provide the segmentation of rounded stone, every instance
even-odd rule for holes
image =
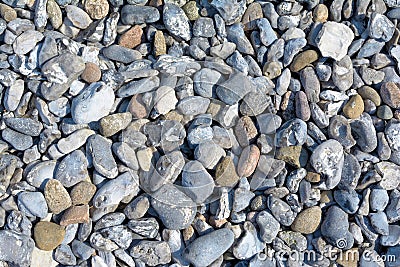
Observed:
[[[343,108],[343,113],[347,118],[352,119],[358,118],[363,113],[364,109],[364,102],[361,96],[357,94],[356,94],[349,100]]]
[[[393,108],[400,108],[400,84],[392,82],[388,82],[383,84],[382,83],[381,89],[380,91],[383,102]]]
[[[96,192],[96,188],[97,189],[95,185],[91,183],[86,181],[82,181],[74,186],[71,191],[70,195],[73,205],[75,205],[88,204]]]
[[[241,156],[240,156],[237,168],[237,172],[240,177],[248,177],[253,173],[257,166],[258,161],[260,157],[260,151],[258,147],[254,145],[250,145],[243,149]]]
[[[271,61],[273,62],[268,62],[264,65],[263,70],[263,74],[269,78],[272,79],[276,78],[281,75],[282,67],[280,63],[275,61]]]
[[[382,105],[377,108],[377,117],[381,119],[387,120],[391,120],[389,119],[393,118],[393,113],[390,107],[386,105]]]
[[[89,62],[85,64],[85,68],[82,74],[81,75],[82,80],[83,80],[88,83],[92,83],[96,82],[100,80],[102,74],[100,69],[99,66],[91,62]]]
[[[367,86],[363,86],[359,89],[358,90],[358,94],[365,100],[371,100],[376,106],[380,106],[381,104],[381,98],[377,91],[371,87]]]
[[[84,2],[84,7],[86,11],[92,19],[101,19],[107,16],[107,15],[109,11],[109,5],[107,0],[87,0],[85,1]]]
[[[17,13],[14,9],[9,6],[5,4],[0,4],[0,14],[3,19],[8,22],[9,22],[17,18]]]
[[[217,165],[215,175],[215,182],[217,185],[229,187],[233,186],[238,182],[240,178],[237,173],[236,170],[232,157],[228,156],[223,158],[219,164]]]
[[[304,234],[310,234],[315,232],[320,224],[321,220],[322,212],[320,207],[319,206],[315,206],[304,210],[298,214],[293,223],[291,226],[292,230]]]
[[[313,15],[313,20],[316,22],[325,22],[328,18],[329,12],[327,6],[323,4],[319,4],[314,8]]]
[[[60,181],[54,179],[50,179],[46,184],[44,191],[44,194],[49,210],[54,213],[57,214],[65,210],[71,206],[72,202],[67,190],[63,186]]]
[[[298,72],[310,64],[318,60],[318,56],[319,57],[317,52],[313,50],[307,50],[303,52],[302,52],[295,56],[290,66],[290,70],[293,72]]]
[[[34,230],[34,239],[37,247],[42,250],[49,251],[53,250],[61,244],[63,240],[65,235],[65,231],[64,227],[54,223],[45,221],[40,221],[35,225]]]
[[[135,25],[137,26],[134,26],[130,29],[121,35],[121,36],[119,40],[119,45],[124,47],[132,49],[140,44],[142,40],[143,31],[141,27],[139,25]]]

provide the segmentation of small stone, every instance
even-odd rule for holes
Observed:
[[[143,31],[141,27],[137,25],[135,26],[134,26],[130,29],[121,35],[121,36],[118,43],[119,45],[127,48],[132,49],[139,45],[141,43],[142,39]]]
[[[166,4],[164,5],[163,14],[163,21],[166,28],[171,34],[176,36],[188,42],[191,38],[191,34],[189,20],[186,15],[184,11],[178,6],[174,4]]]
[[[137,219],[141,218],[145,215],[148,210],[150,206],[150,202],[148,198],[148,197],[142,195],[136,198],[130,203],[125,207],[124,212],[128,219]]]
[[[145,23],[153,23],[159,20],[160,18],[160,14],[157,8],[149,6],[124,5],[122,9],[121,10],[121,20],[123,24],[136,25],[137,25]]]
[[[208,266],[217,259],[221,256],[230,248],[234,241],[234,235],[232,231],[226,228],[217,230],[197,238],[185,249],[183,253],[183,257],[195,266]]]
[[[61,26],[63,21],[62,20],[62,14],[61,10],[56,1],[52,0],[48,0],[46,8],[47,8],[47,12],[50,22],[54,29],[59,29]]]
[[[349,228],[348,215],[341,209],[337,206],[331,206],[328,210],[323,221],[321,225],[321,232],[329,244],[344,249],[351,248],[354,242],[354,238],[348,230]]]
[[[328,19],[329,11],[326,5],[322,4],[319,4],[314,8],[313,13],[313,20],[316,22],[324,22]]]
[[[99,67],[96,64],[89,62],[85,64],[85,68],[82,74],[81,73],[81,77],[85,82],[89,83],[93,83],[99,81],[101,78],[101,71]]]
[[[299,119],[293,119],[286,122],[280,127],[276,133],[275,138],[275,145],[279,147],[292,146],[299,146],[303,145],[306,141],[307,135],[307,124],[303,121]]]
[[[0,248],[0,260],[13,264],[17,266],[30,266],[32,254],[35,246],[35,241],[27,235],[21,235],[13,231],[5,230],[0,230],[0,242],[2,245]]]
[[[182,171],[182,189],[194,202],[198,203],[202,203],[212,194],[214,187],[214,181],[210,175],[199,161],[188,161],[185,165]]]
[[[271,195],[269,195],[267,205],[272,214],[279,223],[285,226],[290,226],[293,222],[296,216],[296,214],[290,207],[286,202]]]
[[[188,227],[192,222],[195,216],[196,212],[196,204],[185,194],[178,189],[172,184],[165,184],[157,191],[151,195],[151,202],[152,206],[156,211],[159,217],[165,226],[170,229],[184,229]]]
[[[237,173],[235,165],[234,165],[232,157],[228,156],[223,158],[219,164],[217,165],[215,175],[215,183],[218,185],[222,186],[231,187],[235,185],[239,180],[240,178]]]
[[[102,118],[100,121],[100,133],[105,137],[109,137],[128,127],[129,123],[132,121],[132,117],[131,113],[127,112],[123,113],[120,113],[112,114]]]
[[[377,39],[381,39],[386,42],[390,40],[394,34],[395,28],[394,24],[384,15],[380,14],[376,12],[373,12],[370,19],[369,20],[368,26],[369,32],[369,37]]]
[[[335,190],[334,193],[334,198],[335,200],[342,209],[346,212],[350,214],[353,214],[358,210],[360,201],[359,197],[356,191],[352,189],[346,189],[342,190]]]
[[[84,223],[88,223],[89,221],[89,206],[87,205],[83,205],[79,206],[73,206],[68,209],[64,212],[60,221],[60,225],[62,226],[66,226],[71,224]]]
[[[321,178],[319,173],[311,172],[307,172],[307,174],[305,178],[308,181],[312,183],[316,183],[320,182],[320,180]]]
[[[226,156],[225,150],[216,144],[212,142],[204,142],[199,144],[196,148],[194,152],[194,155],[195,159],[202,163],[205,168],[210,169],[215,169],[216,166],[220,160],[222,158]]]
[[[350,57],[346,55],[339,61],[335,61],[333,64],[332,75],[332,79],[334,83],[341,91],[345,91],[349,89],[350,89],[353,84],[354,78],[353,69],[353,65]]]
[[[356,141],[352,135],[350,125],[348,121],[345,117],[340,115],[336,115],[331,118],[328,130],[328,134],[330,138],[332,138],[336,140],[340,143],[346,148],[350,148],[354,146],[356,143]]]
[[[103,55],[112,60],[113,60],[127,64],[142,58],[142,56],[140,52],[139,51],[127,48],[126,47],[114,44],[102,49],[102,51]]]
[[[346,104],[343,108],[343,112],[346,117],[350,119],[354,119],[360,117],[364,110],[364,103],[362,97],[359,95],[357,94],[353,96],[352,97]]]
[[[91,18],[90,17],[85,11],[78,7],[73,5],[67,5],[65,8],[67,15],[68,19],[71,21],[74,26],[80,29],[86,29],[92,22]]]
[[[298,91],[295,96],[296,116],[299,118],[304,121],[308,121],[310,119],[311,113],[310,107],[309,107],[306,94],[302,91]]]
[[[57,214],[65,210],[71,206],[72,202],[70,197],[67,191],[59,181],[54,179],[50,179],[46,184],[44,191],[45,198],[48,206],[49,210],[54,213]]]
[[[258,161],[260,156],[260,151],[257,146],[253,145],[251,145],[244,148],[240,157],[239,160],[237,168],[237,174],[241,177],[248,177],[253,173],[257,166]]]
[[[107,0],[85,0],[84,3],[84,8],[91,18],[97,20],[106,17],[109,11],[109,5]]]
[[[316,103],[319,102],[320,86],[320,82],[313,68],[311,67],[305,67],[300,73],[300,78],[302,86],[303,84],[305,94],[306,94],[308,101],[312,103]]]
[[[108,115],[114,103],[115,96],[113,91],[111,87],[107,85],[102,82],[96,82],[98,83],[93,83],[82,91],[79,95],[72,100],[71,111],[72,117],[77,124],[83,124],[98,120]]]
[[[386,190],[378,188],[371,190],[370,199],[370,206],[373,211],[384,211],[389,202],[389,196]]]
[[[331,139],[324,142],[315,148],[310,158],[310,162],[314,169],[319,173],[325,175],[325,186],[329,189],[334,188],[340,181],[343,164],[344,160],[343,149],[342,145],[336,140]]]
[[[86,181],[82,181],[74,186],[71,191],[70,196],[73,205],[77,205],[88,204],[96,192],[96,187],[95,185],[91,183]]]
[[[291,165],[295,167],[300,168],[300,156],[302,148],[301,146],[288,146],[286,147],[282,147],[277,149],[276,154],[276,159],[282,160]]]
[[[243,102],[240,106],[240,111],[242,115],[249,116],[256,116],[260,114],[269,106],[270,102],[270,98],[263,93],[259,92],[250,92],[243,98]]]
[[[201,17],[195,21],[193,25],[193,35],[197,37],[203,37],[210,38],[214,36],[216,34],[213,20],[211,18],[207,18]]]
[[[290,66],[290,70],[293,72],[298,72],[310,64],[318,60],[318,54],[316,51],[312,50],[307,50],[303,52],[302,52],[295,56]]]
[[[57,168],[55,172],[55,178],[61,182],[66,188],[70,187],[76,184],[89,178],[88,169],[87,171],[88,164],[85,156],[82,151],[78,150],[66,156],[60,163]]]
[[[3,19],[7,22],[9,22],[17,18],[17,13],[14,9],[9,6],[5,4],[0,4],[0,14]]]
[[[44,36],[43,34],[37,31],[32,30],[28,30],[23,33],[16,38],[13,44],[13,49],[16,54],[20,55],[24,55],[33,50],[38,42],[42,40]]]
[[[193,116],[206,113],[207,110],[210,103],[210,100],[207,98],[199,96],[188,96],[178,102],[177,108],[181,114],[189,116],[187,115],[194,115]]]
[[[64,238],[65,234],[65,229],[61,226],[57,224],[50,222],[44,221],[40,221],[35,225],[33,234],[36,245],[39,249],[47,251],[50,251],[54,249],[60,245]]]
[[[33,217],[45,218],[46,217],[48,213],[48,209],[45,198],[44,197],[42,193],[38,192],[22,192],[18,194],[18,207],[20,211],[24,212],[26,216]]]
[[[281,75],[282,67],[282,66],[279,62],[273,61],[266,63],[263,68],[263,74],[269,78],[270,79],[274,79]]]
[[[74,255],[83,260],[88,260],[91,256],[95,255],[95,249],[84,243],[75,239],[72,243],[71,245],[72,249]]]
[[[162,31],[156,31],[154,38],[154,55],[157,57],[163,55],[167,53],[166,41],[164,35]]]
[[[193,21],[198,19],[199,17],[199,8],[197,5],[196,1],[189,1],[183,6],[182,7],[183,10],[190,21]]]
[[[372,101],[376,106],[380,106],[381,104],[381,98],[377,91],[371,87],[367,86],[363,86],[359,89],[358,90],[358,94],[364,99],[368,99]]]
[[[377,146],[377,140],[376,131],[372,121],[372,119],[366,112],[362,113],[360,117],[353,120],[350,123],[352,131],[358,138],[356,141],[358,146],[360,147],[362,151],[368,153],[374,151]]]
[[[342,59],[347,53],[349,47],[354,38],[354,34],[352,30],[344,24],[331,21],[324,23],[316,38],[316,43],[323,57],[330,57],[338,61]]]
[[[138,244],[134,245],[130,251],[131,256],[140,260],[144,263],[149,266],[155,266],[169,263],[171,260],[171,249],[167,242],[163,241],[140,241]]]
[[[380,91],[380,95],[382,98],[383,102],[393,108],[400,108],[400,87],[397,83],[391,82],[387,82],[382,84]]]
[[[377,112],[376,114],[378,118],[386,120],[389,120],[393,118],[393,113],[389,106],[385,105],[383,105],[378,107]]]
[[[11,128],[7,128],[2,131],[2,138],[11,145],[14,149],[18,150],[23,151],[29,148],[33,145],[33,141],[31,136],[25,135],[10,129]]]

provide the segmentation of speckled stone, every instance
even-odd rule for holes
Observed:
[[[304,234],[310,234],[316,231],[321,221],[322,213],[321,208],[317,206],[316,206],[306,209],[299,213],[291,226],[292,230]]]
[[[72,204],[75,205],[88,204],[94,195],[96,191],[96,187],[95,185],[91,183],[86,181],[82,181],[74,186],[71,190],[70,196],[72,201]]]
[[[44,194],[49,210],[54,213],[57,214],[65,210],[71,206],[72,202],[67,190],[64,187],[59,181],[54,179],[50,179],[46,184],[44,191]]]
[[[135,25],[137,26],[134,26],[130,29],[121,35],[120,39],[119,40],[119,45],[130,49],[134,48],[140,44],[141,44],[142,40],[143,31],[141,27],[139,25]]]

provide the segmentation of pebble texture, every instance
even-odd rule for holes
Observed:
[[[194,267],[239,266],[400,266],[400,186],[400,54],[398,22],[400,18],[400,0],[287,0],[283,1],[239,0],[3,0],[0,4],[0,236],[0,266],[82,266],[102,267],[133,266]],[[397,261],[378,262],[359,257],[357,261],[338,257],[344,252],[366,252],[373,258],[395,255]],[[288,255],[302,255],[306,250],[315,259],[291,259]]]

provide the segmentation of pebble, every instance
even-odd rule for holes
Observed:
[[[73,206],[67,209],[63,214],[60,221],[60,225],[63,226],[80,223],[88,223],[89,221],[89,206],[87,205],[82,205],[78,206]]]
[[[48,207],[46,203],[46,201],[42,193],[38,192],[22,192],[18,194],[18,209],[25,213],[26,216],[33,217],[45,218],[47,215],[48,211]]]
[[[123,24],[134,25],[139,25],[145,23],[152,23],[157,21],[160,19],[160,15],[159,11],[155,7],[147,6],[146,6],[124,5],[122,9],[121,10],[121,21]]]
[[[272,214],[267,211],[264,210],[257,214],[256,221],[260,229],[260,236],[263,241],[269,244],[273,242],[273,241],[277,236],[280,229],[280,225],[278,221],[276,220]]]
[[[163,241],[140,241],[138,244],[134,245],[130,251],[131,256],[140,260],[145,264],[149,266],[156,266],[162,264],[168,264],[171,260],[171,251],[170,247],[167,242]]]
[[[306,209],[299,213],[291,226],[292,230],[303,234],[310,234],[315,232],[318,228],[320,224],[321,220],[322,212],[320,207],[316,206]]]
[[[363,113],[364,109],[364,103],[362,98],[360,95],[356,94],[357,95],[352,96],[348,102],[344,105],[343,109],[343,113],[347,118],[351,119],[355,119],[359,117]]]
[[[323,57],[330,57],[338,61],[340,61],[347,53],[349,47],[354,38],[354,34],[352,30],[344,24],[330,21],[325,23],[324,23],[317,36],[316,37],[316,41],[317,45]]]
[[[194,202],[198,203],[202,203],[212,194],[214,187],[214,181],[212,177],[203,166],[200,161],[188,161],[185,165],[182,171],[182,184],[183,188],[182,189]]]
[[[400,98],[398,97],[400,93],[400,89],[398,85],[396,83],[392,82],[385,82],[387,83],[383,83],[380,89],[380,95],[384,103],[393,108],[400,108]]]
[[[340,181],[340,174],[342,171],[344,159],[343,152],[343,148],[341,144],[335,140],[331,139],[324,142],[315,148],[310,158],[310,162],[314,169],[319,173],[325,175],[325,180],[324,182],[327,189],[331,189],[335,187]]]
[[[240,157],[239,160],[237,167],[237,174],[241,177],[248,177],[253,173],[257,166],[258,161],[260,156],[260,151],[258,147],[254,145],[251,145],[244,148]]]
[[[109,11],[109,6],[108,1],[104,0],[87,0],[84,2],[84,6],[85,10],[91,18],[97,20],[106,17]]]
[[[338,247],[342,249],[346,249],[353,246],[354,238],[348,230],[349,226],[348,219],[348,215],[341,209],[337,206],[331,206],[328,210],[324,219],[321,225],[321,233],[325,238],[327,242],[333,246]]]
[[[0,240],[2,245],[0,249],[0,259],[9,263],[21,266],[29,266],[31,261],[31,257],[35,246],[35,241],[27,235],[21,235],[15,232],[7,230],[0,230]]]
[[[132,49],[141,44],[143,33],[143,31],[141,27],[137,25],[134,26],[123,34],[121,36],[119,39],[119,45],[127,48]]]
[[[232,231],[226,228],[218,230],[212,231],[212,232],[197,238],[187,247],[185,249],[183,253],[184,258],[186,259],[195,266],[208,266],[216,260],[221,256],[230,248],[234,241],[234,235]]]
[[[154,55],[157,57],[163,55],[167,53],[167,50],[165,38],[163,33],[161,32],[163,31],[158,31],[155,33],[154,40]]]
[[[197,5],[196,1],[189,1],[184,5],[183,4],[182,8],[186,15],[190,21],[194,21],[198,19],[199,17],[199,8]]]
[[[393,113],[389,106],[385,105],[384,105],[377,107],[377,112],[376,114],[378,118],[385,120],[389,120],[393,118]]]
[[[43,34],[37,31],[29,30],[23,33],[16,38],[13,44],[13,49],[16,54],[20,55],[24,55],[31,51],[35,48],[36,44],[44,38]]]
[[[7,128],[2,131],[2,138],[11,145],[14,149],[18,150],[23,151],[29,148],[33,145],[33,141],[31,136],[26,135],[15,131],[10,129],[11,128]]]
[[[95,64],[91,62],[87,62],[89,63],[86,63],[85,68],[82,74],[81,73],[81,78],[86,82],[90,84],[98,81],[101,79],[101,71],[99,67]]]
[[[125,46],[117,45],[112,45],[110,46],[102,49],[102,51],[103,55],[109,59],[117,61],[123,63],[127,64],[140,59],[142,58],[142,56],[139,51],[124,47]]]
[[[317,60],[318,60],[318,54],[316,51],[312,50],[307,50],[305,51],[300,53],[295,56],[290,66],[290,70],[293,72],[298,72],[303,69]]]
[[[96,187],[95,185],[91,183],[86,181],[82,181],[77,184],[71,189],[70,196],[73,205],[75,205],[88,204],[94,195],[96,191]]]
[[[318,4],[314,9],[313,14],[313,20],[316,22],[324,22],[328,19],[329,11],[326,5],[322,4]]]
[[[229,187],[233,186],[238,182],[240,177],[238,176],[232,157],[228,156],[226,156],[220,161],[216,167],[215,176],[215,182],[217,185]]]
[[[80,29],[86,29],[92,22],[92,21],[90,17],[85,11],[78,7],[73,5],[67,5],[65,8],[67,15],[68,19],[71,21],[74,26]]]
[[[5,4],[0,4],[0,14],[3,19],[7,22],[9,22],[17,18],[17,12],[11,7]]]
[[[176,36],[188,42],[191,38],[191,31],[189,21],[184,11],[178,6],[174,4],[168,4],[168,3],[164,5],[163,12],[163,21],[166,28],[171,34]]]
[[[196,213],[196,206],[194,202],[185,194],[178,189],[173,185],[169,184],[165,184],[157,191],[151,195],[151,204],[152,206],[158,214],[159,217],[165,226],[170,229],[184,229],[188,227],[193,220]]]
[[[97,172],[105,177],[110,179],[115,178],[118,174],[118,169],[116,161],[113,157],[111,148],[112,144],[111,140],[105,138],[100,135],[91,135],[87,140],[87,145],[86,143],[87,150],[91,155],[94,167]]]
[[[44,191],[44,195],[47,203],[47,205],[50,211],[56,214],[58,214],[63,211],[70,207],[72,203],[71,199],[67,191],[59,181],[55,179],[51,179],[46,183]]]
[[[36,224],[34,228],[34,237],[35,243],[38,248],[42,250],[48,251],[52,251],[53,250],[59,246],[63,240],[65,235],[65,229],[61,226],[51,222],[41,221]]]

